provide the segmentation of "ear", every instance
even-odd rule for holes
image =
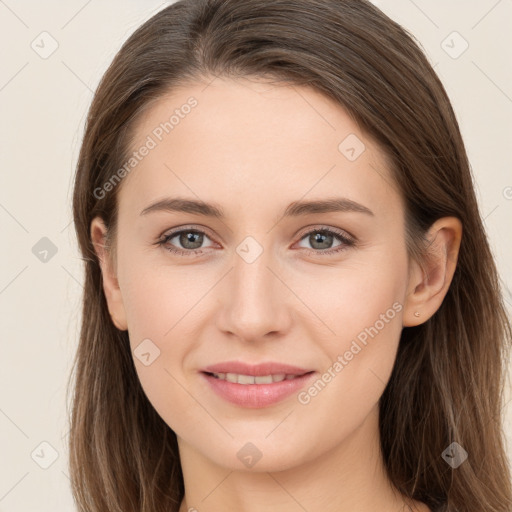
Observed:
[[[120,330],[127,330],[127,325],[126,316],[118,281],[115,272],[115,267],[112,256],[105,245],[107,230],[103,221],[100,217],[95,217],[91,223],[90,236],[101,267],[103,288],[111,318],[115,326]]]
[[[444,217],[436,221],[430,228],[427,235],[429,242],[427,249],[426,268],[422,269],[418,262],[411,261],[408,287],[403,316],[403,325],[407,327],[422,324],[432,316],[438,309],[443,301],[451,283],[456,267],[462,235],[462,225],[459,219],[455,217]]]

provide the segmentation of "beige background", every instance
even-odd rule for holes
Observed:
[[[165,5],[161,1],[81,0],[68,1],[0,0],[0,40],[2,47],[2,65],[0,69],[0,169],[0,220],[2,246],[0,272],[1,357],[0,418],[0,512],[73,511],[67,468],[67,418],[65,388],[78,334],[82,272],[71,220],[72,176],[78,153],[86,111],[101,75],[123,42],[139,24]],[[383,0],[374,2],[417,37],[444,83],[457,114],[475,175],[477,191],[487,230],[503,281],[507,284],[506,299],[512,311],[512,245],[510,234],[512,211],[512,129],[510,120],[512,112],[512,0]],[[44,236],[49,239],[57,252],[42,263],[31,250]],[[506,427],[510,457],[512,461],[512,404],[506,406]],[[46,57],[54,44],[59,48]]]

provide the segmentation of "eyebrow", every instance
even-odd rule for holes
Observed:
[[[342,212],[353,212],[362,213],[373,216],[375,214],[368,208],[361,204],[346,198],[330,198],[325,200],[305,201],[296,201],[289,204],[284,212],[283,217],[294,217],[311,214],[319,213]],[[222,208],[215,204],[193,199],[179,198],[165,198],[154,203],[143,209],[140,215],[145,215],[151,212],[163,211],[188,213],[221,219],[225,218],[225,214]]]

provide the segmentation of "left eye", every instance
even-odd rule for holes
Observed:
[[[355,241],[347,236],[344,232],[325,228],[314,229],[306,233],[301,237],[300,242],[306,240],[311,244],[312,248],[304,247],[308,252],[318,254],[333,254],[352,246],[355,245]],[[162,246],[173,253],[185,256],[195,256],[203,253],[202,246],[205,238],[209,239],[206,233],[200,230],[192,229],[187,229],[176,231],[164,236],[157,244]],[[336,239],[340,242],[337,245],[331,246]],[[182,248],[176,247],[174,243],[179,243]],[[176,239],[176,242],[171,242]]]
[[[322,229],[316,229],[309,232],[301,238],[301,241],[305,239],[309,242],[314,249],[318,249],[330,253],[337,252],[349,246],[353,245],[353,241],[343,234],[329,229],[324,228]],[[333,241],[337,239],[340,242],[336,245],[332,246]],[[333,247],[338,248],[334,250],[329,250]]]

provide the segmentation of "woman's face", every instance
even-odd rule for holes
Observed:
[[[409,269],[404,236],[404,208],[382,154],[340,106],[313,90],[246,79],[235,81],[217,78],[209,85],[199,83],[177,90],[154,104],[137,125],[132,147],[137,153],[120,191],[117,246],[117,275],[122,305],[117,310],[117,324],[128,329],[136,369],[146,395],[158,413],[184,444],[216,464],[231,469],[255,466],[255,470],[272,471],[302,464],[341,445],[374,413],[394,365],[409,288]],[[231,382],[204,374],[206,368],[218,364],[217,372],[250,375],[245,379],[230,375]],[[196,201],[212,204],[218,216],[204,207],[192,206]],[[180,198],[184,211],[171,208],[171,201]],[[252,377],[273,374],[272,384]],[[242,362],[249,368],[226,367],[222,364]],[[275,367],[252,367],[261,363],[275,363]],[[307,376],[280,379],[309,372]],[[300,369],[278,368],[286,364]]]

